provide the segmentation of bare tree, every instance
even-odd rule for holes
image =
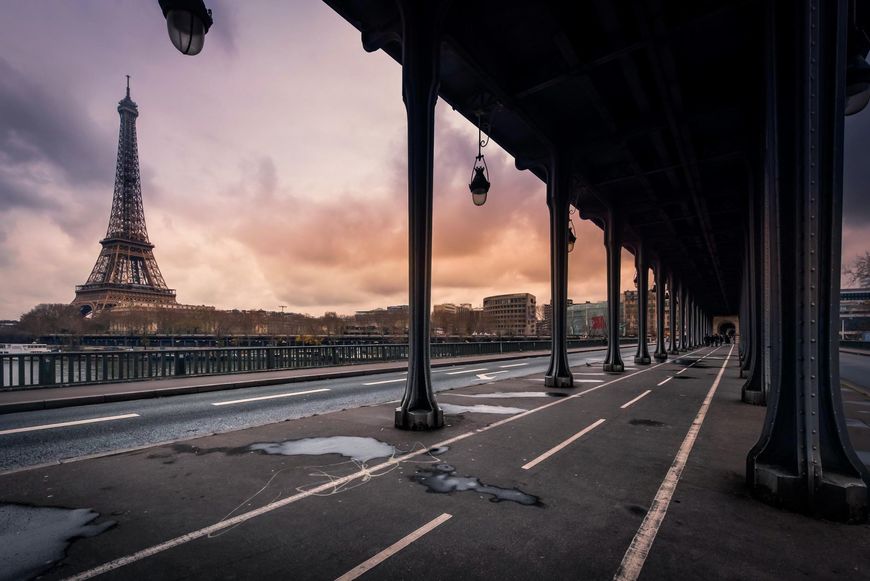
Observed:
[[[844,272],[848,275],[851,282],[856,283],[865,288],[870,287],[870,251],[865,251],[864,255],[857,257],[848,265],[844,267]]]

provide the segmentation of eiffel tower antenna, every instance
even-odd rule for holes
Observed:
[[[153,253],[154,246],[148,238],[142,199],[136,130],[138,106],[130,97],[130,76],[127,75],[126,97],[119,102],[120,127],[114,191],[109,223],[105,238],[100,242],[102,249],[86,283],[76,287],[76,296],[72,304],[80,306],[83,315],[118,306],[165,306],[176,305],[175,290],[167,288]]]

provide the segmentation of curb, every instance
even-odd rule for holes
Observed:
[[[841,379],[841,387],[845,387],[854,391],[866,397],[870,398],[870,391],[866,388],[861,387],[847,380]]]
[[[845,353],[862,356],[870,356],[870,350],[864,350],[844,348],[840,348],[839,351]]]
[[[350,377],[373,375],[407,370],[407,362],[401,362],[400,364],[378,369],[339,371],[278,378],[241,380],[231,382],[143,389],[112,393],[42,399],[5,403],[0,403],[0,415],[19,412],[87,405],[201,393],[215,391],[241,389],[251,387],[297,383],[316,380],[339,379]],[[540,357],[543,353],[527,354],[518,353],[506,354],[502,357],[481,359],[464,359],[460,362],[451,362],[433,363],[430,367],[435,368],[482,363],[514,359]],[[603,346],[569,349],[568,353],[581,353],[601,350]]]

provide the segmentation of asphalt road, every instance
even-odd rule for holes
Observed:
[[[383,374],[248,388],[172,397],[15,413],[0,416],[0,473],[50,463],[236,430],[346,409],[398,400],[403,391],[405,372],[391,372]],[[433,388],[436,392],[505,379],[545,374],[549,360],[547,356],[439,368],[432,371]],[[606,376],[601,370],[605,349],[570,355],[569,359],[578,385],[603,383]],[[633,367],[634,346],[621,349],[627,367]],[[480,402],[468,401],[468,406]]]
[[[840,354],[840,369],[841,379],[845,380],[863,388],[870,389],[870,356],[858,355],[842,352]]]

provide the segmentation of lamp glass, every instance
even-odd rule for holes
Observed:
[[[479,190],[477,191],[472,191],[472,199],[475,206],[481,206],[485,204],[487,197],[487,192],[483,190]]]
[[[202,49],[204,44],[205,26],[202,20],[192,12],[187,10],[170,10],[166,17],[168,32],[172,43],[180,52],[186,55],[197,55]]]

